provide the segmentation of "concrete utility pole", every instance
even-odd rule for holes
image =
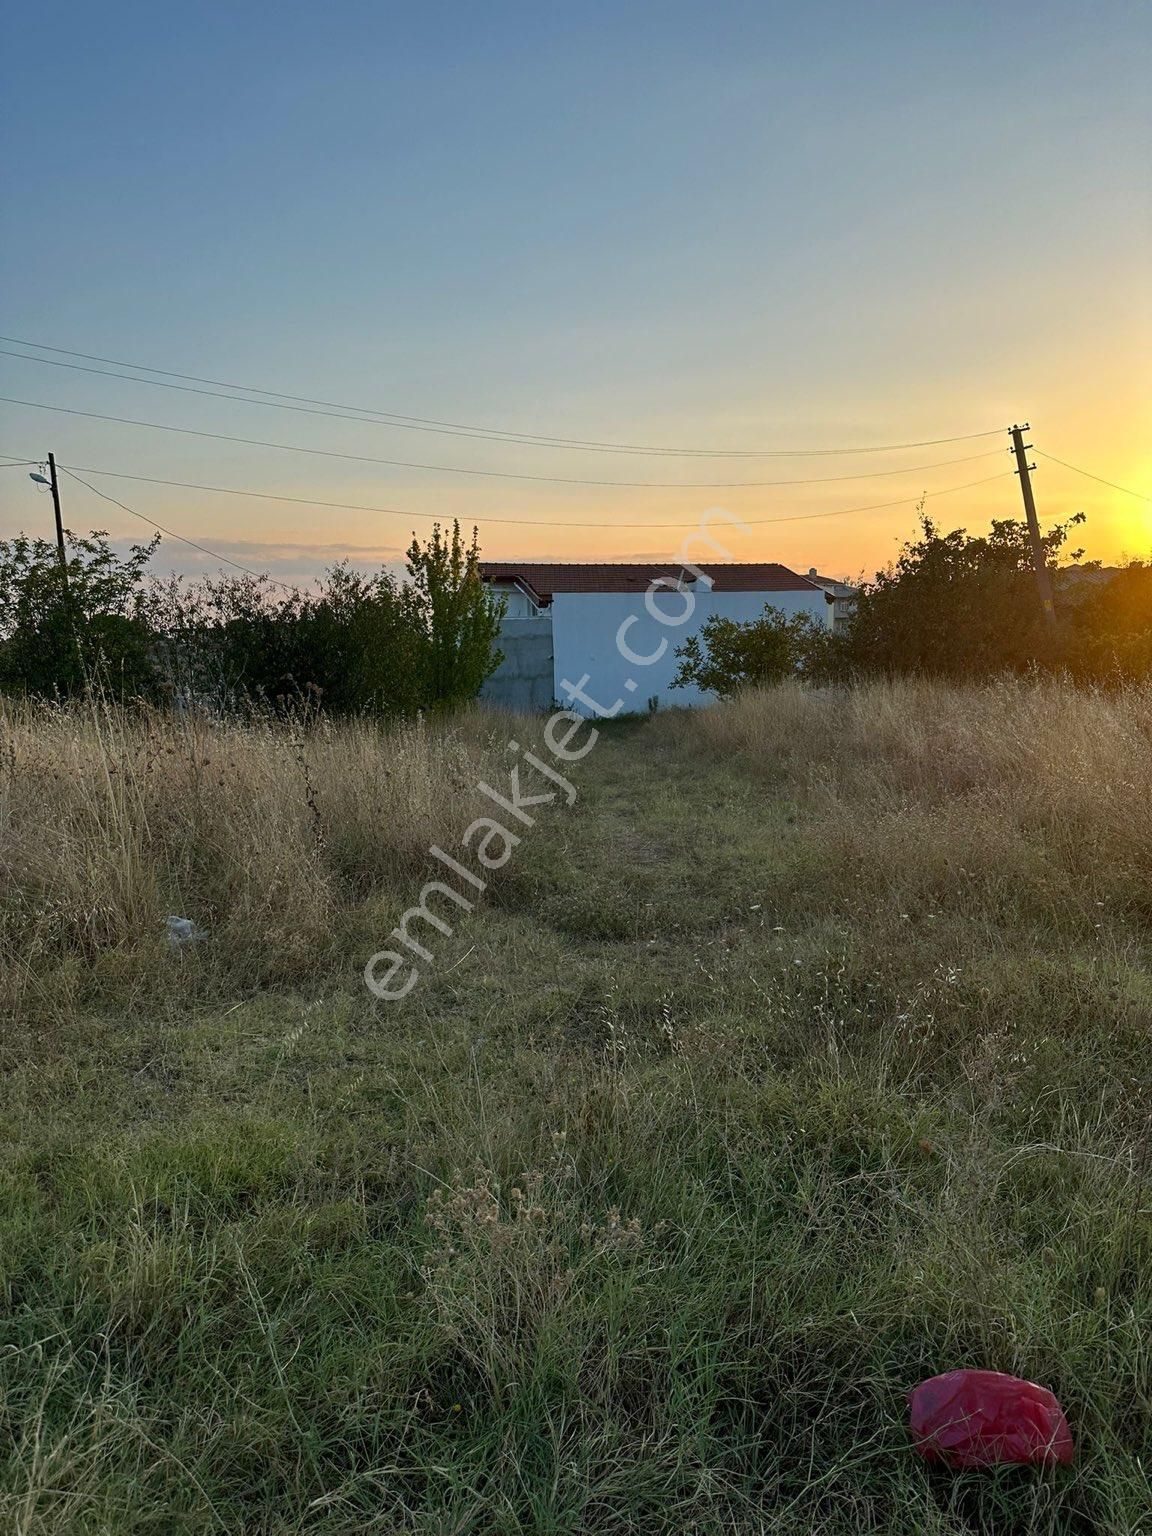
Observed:
[[[1026,449],[1032,446],[1023,444],[1023,433],[1029,429],[1026,422],[1022,427],[1016,424],[1010,429],[1013,442],[1029,534],[1038,591],[1047,624],[1052,630],[1057,627],[1052,585],[1037,516],[1029,472],[1036,466],[1027,462]]]

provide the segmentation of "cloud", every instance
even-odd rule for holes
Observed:
[[[151,573],[162,579],[173,573],[195,579],[233,570],[237,564],[257,573],[305,586],[321,577],[332,565],[345,561],[355,568],[374,571],[386,565],[396,572],[402,565],[404,550],[389,544],[363,545],[344,542],[304,543],[282,540],[240,540],[189,534],[195,544],[203,546],[203,551],[171,537],[163,537],[151,563]],[[132,543],[143,541],[120,537],[109,540],[114,550],[124,556]]]
[[[305,560],[364,560],[379,562],[397,558],[405,552],[400,547],[389,545],[358,545],[342,542],[320,543],[301,543],[279,540],[224,540],[205,535],[193,541],[223,555],[256,559]],[[161,547],[171,553],[178,547],[186,550],[189,554],[204,558],[175,539],[165,539]]]

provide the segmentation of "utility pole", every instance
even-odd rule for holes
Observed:
[[[54,507],[56,535],[63,590],[67,599],[68,594],[68,579],[67,562],[57,473],[54,455],[51,451],[48,455],[50,475],[49,481]]]
[[[54,454],[50,452],[47,459],[50,474],[48,478],[37,472],[30,474],[29,478],[39,485],[47,485],[50,489],[53,501],[57,547],[61,577],[64,615],[76,647],[81,676],[86,677],[86,669],[72,601],[68,577],[67,557],[62,519],[57,470]]]
[[[1032,446],[1023,443],[1023,435],[1029,428],[1026,422],[1022,427],[1016,424],[1010,429],[1012,438],[1029,534],[1038,591],[1046,621],[1050,629],[1055,630],[1057,625],[1051,580],[1038,521],[1029,472],[1036,466],[1027,462],[1026,450]]]

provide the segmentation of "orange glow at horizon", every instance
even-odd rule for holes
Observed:
[[[1148,196],[1150,7],[1141,5],[913,6],[836,7],[772,6],[461,7],[448,28],[420,6],[360,6],[336,29],[320,7],[289,5],[269,49],[259,6],[229,6],[224,29],[184,6],[171,28],[139,27],[134,7],[18,5],[27,57],[53,60],[53,110],[45,112],[40,71],[9,70],[7,202],[36,209],[46,186],[81,235],[51,239],[43,218],[10,219],[1,260],[9,338],[0,349],[0,447],[15,461],[53,453],[130,512],[68,481],[63,516],[75,531],[103,528],[122,546],[162,523],[215,558],[165,537],[154,570],[210,575],[224,558],[282,581],[310,582],[336,561],[395,568],[435,521],[478,527],[483,554],[499,559],[670,560],[709,508],[727,509],[749,525],[725,538],[731,557],[867,579],[917,535],[917,500],[944,531],[1023,517],[1006,428],[1029,421],[1037,511],[1045,528],[1084,513],[1067,546],[1107,565],[1151,555],[1152,433],[1152,224]],[[0,537],[54,533],[52,510],[16,464],[0,476]],[[921,448],[858,453],[858,444],[917,443]]]
[[[961,527],[974,534],[985,532],[993,520],[1023,517],[1019,486],[1008,452],[996,458],[921,475],[845,481],[830,485],[763,490],[594,492],[588,496],[569,486],[560,497],[518,487],[510,494],[477,496],[471,485],[388,487],[357,480],[340,485],[337,498],[368,507],[395,506],[403,515],[269,502],[239,502],[233,497],[92,479],[142,512],[235,559],[282,575],[294,565],[318,571],[342,558],[363,569],[400,560],[413,535],[424,539],[434,520],[478,527],[483,556],[494,559],[612,561],[671,559],[709,515],[712,533],[734,561],[774,560],[802,573],[815,566],[823,574],[849,579],[868,578],[893,560],[918,530],[918,500],[927,491],[923,512],[945,531]],[[1111,565],[1152,558],[1152,503],[1144,503],[1037,456],[1033,482],[1040,520],[1045,528],[1083,511],[1087,522],[1071,531],[1067,549],[1084,548],[1084,558]],[[105,527],[117,538],[140,538],[142,526],[72,486],[66,522],[74,528]],[[1126,464],[1085,447],[1067,460],[1138,491],[1152,484],[1152,465],[1136,455]],[[330,481],[281,483],[287,496],[334,499]],[[999,477],[953,494],[937,494],[981,472]],[[157,563],[182,551],[176,540],[164,539]],[[241,473],[224,482],[240,486],[257,483]],[[841,509],[891,502],[900,504],[849,512]],[[700,562],[718,558],[696,542]],[[13,533],[4,517],[0,538]]]
[[[61,463],[134,470],[269,494],[268,501],[92,476],[92,483],[147,516],[232,559],[283,579],[305,581],[343,558],[363,569],[401,562],[412,536],[426,537],[434,520],[477,528],[485,558],[584,561],[670,560],[710,512],[727,512],[748,526],[714,519],[713,530],[733,561],[769,560],[846,579],[869,578],[893,560],[918,530],[917,502],[939,528],[985,532],[993,520],[1024,515],[1008,434],[875,454],[747,459],[634,458],[478,442],[440,450],[444,462],[488,468],[496,479],[393,469],[377,471],[335,459],[318,464],[247,449],[208,462],[200,444],[176,459],[169,440],[145,440],[135,452],[117,428],[97,444],[83,442],[78,427],[66,421],[52,433]],[[1133,491],[1152,494],[1151,413],[1119,371],[1085,365],[1063,392],[1051,391],[1028,432],[1038,513],[1045,528],[1084,512],[1066,547],[1107,565],[1152,558],[1152,504],[1067,468],[1056,459]],[[895,399],[875,411],[876,422],[908,421],[912,435],[946,424],[977,426],[1007,415],[1002,397],[971,400],[954,393],[927,412],[922,403]],[[654,423],[646,440],[723,445],[773,440],[750,409],[744,421]],[[142,525],[74,483],[66,489],[66,523],[77,530],[104,527],[117,539],[140,538]],[[39,509],[26,490],[0,508],[0,539],[34,525]],[[498,478],[503,473],[675,481],[672,487],[583,484]],[[344,439],[351,452],[405,453],[363,426]],[[175,561],[183,569],[216,569],[165,538],[156,564]],[[840,442],[877,441],[879,428],[854,422],[836,428]],[[708,480],[796,481],[801,483],[707,487]],[[222,430],[243,430],[243,416],[220,421]],[[306,505],[310,497],[347,506]],[[13,443],[29,440],[22,422]],[[1097,389],[1086,406],[1078,391]]]

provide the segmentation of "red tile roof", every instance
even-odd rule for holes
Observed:
[[[623,593],[644,591],[656,576],[678,579],[684,567],[674,562],[655,564],[504,562],[485,561],[480,564],[481,576],[488,582],[521,582],[540,600],[550,599],[554,593]],[[698,567],[712,582],[712,591],[723,592],[823,591],[817,584],[777,563],[727,563]]]

